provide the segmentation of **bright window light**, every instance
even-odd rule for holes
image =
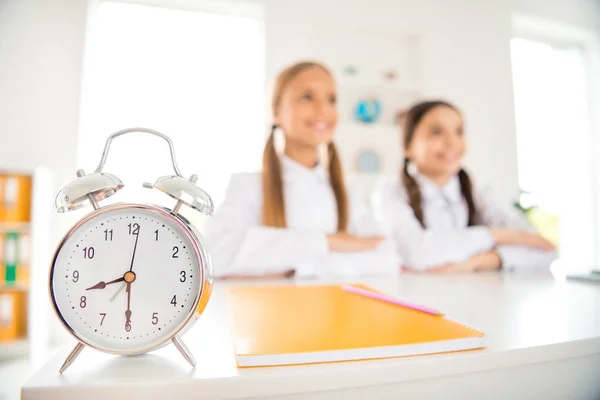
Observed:
[[[555,236],[560,245],[561,258],[573,262],[574,267],[588,267],[593,265],[595,259],[596,227],[594,222],[597,211],[593,161],[593,140],[591,132],[586,54],[581,46],[514,38],[511,42],[511,49],[515,103],[519,184],[522,191],[521,202],[525,207],[534,206],[546,214],[538,214],[538,221],[550,236]]]
[[[184,175],[198,174],[200,186],[209,192],[217,203],[221,200],[231,173],[258,169],[265,135],[264,90],[264,42],[261,22],[254,18],[145,6],[106,1],[100,4],[87,42],[78,166],[89,172],[96,169],[107,135],[124,128],[145,127],[160,131],[172,139],[180,169]],[[166,142],[146,134],[131,134],[115,140],[112,144],[105,170],[120,177],[127,187],[119,201],[145,201],[149,197],[140,186],[143,181],[153,182],[157,177],[173,174]],[[152,197],[164,201],[168,199],[162,195]]]

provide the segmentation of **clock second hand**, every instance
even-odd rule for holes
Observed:
[[[110,301],[114,301],[115,299],[119,294],[126,286],[128,284],[124,283],[119,287],[119,288],[115,294],[111,297]]]

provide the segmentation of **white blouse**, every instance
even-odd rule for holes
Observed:
[[[306,277],[333,275],[384,273],[398,272],[401,264],[398,258],[392,241],[383,242],[375,251],[356,253],[331,253],[328,247],[327,235],[337,231],[337,209],[335,197],[325,167],[321,165],[311,169],[304,166],[282,155],[281,161],[287,229],[262,226],[262,182],[260,173],[243,173],[233,175],[226,192],[225,198],[207,225],[207,244],[212,257],[216,276],[234,275],[248,275],[278,273],[294,269],[297,276]],[[373,215],[357,193],[349,193],[349,232],[361,236],[381,235],[381,230],[375,223]]]
[[[421,271],[445,264],[464,262],[476,254],[494,249],[494,241],[488,228],[494,227],[535,231],[524,216],[495,202],[490,195],[474,189],[474,200],[482,225],[468,227],[468,207],[462,195],[458,176],[454,176],[442,188],[418,172],[414,177],[418,184],[421,192],[425,229],[421,226],[409,204],[406,190],[398,178],[386,179],[381,183],[373,198],[385,231],[392,236],[404,265]],[[500,246],[495,249],[501,258],[504,269],[518,269],[538,267],[548,267],[556,257],[555,253],[522,246]]]

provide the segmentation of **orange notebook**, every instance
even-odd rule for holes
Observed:
[[[232,287],[227,289],[228,312],[233,332],[238,367],[248,367],[305,364],[420,355],[467,350],[485,347],[484,334],[441,316],[436,316],[343,291],[341,285],[315,286],[246,286]],[[374,290],[364,285],[354,285],[367,290]]]

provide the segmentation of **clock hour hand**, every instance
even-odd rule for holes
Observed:
[[[109,282],[100,281],[100,282],[86,289],[86,290],[99,289],[103,289],[108,285],[113,284],[119,282],[121,282],[125,280],[124,277],[120,277],[122,278],[119,278]]]

